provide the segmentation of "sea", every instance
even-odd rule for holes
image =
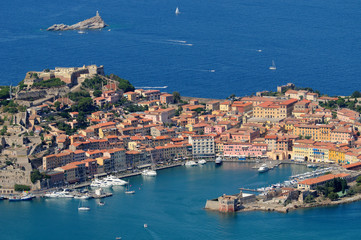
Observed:
[[[216,198],[223,194],[233,194],[238,193],[240,187],[249,188],[264,187],[287,180],[290,175],[311,171],[306,166],[298,165],[282,165],[277,168],[261,174],[248,163],[235,162],[231,163],[226,162],[220,167],[216,167],[212,161],[203,166],[189,167],[182,166],[158,171],[157,177],[150,177],[138,176],[129,178],[130,189],[135,191],[134,195],[125,195],[125,188],[120,186],[112,189],[113,196],[102,200],[106,203],[103,207],[98,205],[99,199],[87,200],[63,199],[37,199],[27,202],[10,202],[6,200],[0,201],[0,239],[5,240],[28,239],[76,240],[95,239],[156,239],[269,239],[292,239],[296,240],[313,239],[358,239],[360,232],[358,222],[361,216],[361,202],[337,206],[298,210],[287,213],[267,212],[248,212],[228,214],[204,210],[206,200]],[[78,205],[91,207],[89,212],[78,212]],[[144,223],[149,227],[144,229]]]
[[[155,88],[168,92],[179,91],[180,95],[224,99],[230,95],[245,96],[264,90],[276,90],[276,86],[292,82],[301,87],[310,87],[331,95],[348,95],[359,88],[361,69],[361,1],[341,0],[197,0],[76,0],[30,1],[14,0],[0,2],[0,85],[15,85],[23,79],[27,71],[40,71],[47,68],[80,66],[93,64],[104,65],[106,74],[113,73],[130,81],[136,88]],[[361,232],[358,222],[361,217],[361,202],[338,206],[299,210],[284,214],[272,212],[253,212],[233,214],[223,214],[203,210],[207,199],[237,192],[239,187],[257,188],[285,180],[292,174],[308,171],[304,166],[285,165],[261,175],[249,165],[242,163],[225,163],[221,168],[215,168],[213,164],[189,169],[181,167],[159,171],[158,176],[154,178],[133,177],[129,179],[136,193],[131,196],[124,194],[123,188],[114,188],[112,197],[105,199],[105,206],[98,206],[96,199],[86,202],[92,209],[88,212],[78,212],[79,200],[37,199],[30,202],[16,202],[0,201],[0,239],[114,239],[118,237],[125,239],[340,239],[358,238]],[[83,35],[77,31],[59,32],[46,32],[46,28],[56,23],[72,24],[94,16],[97,10],[109,27],[102,30],[86,31]],[[274,71],[268,69],[273,60],[278,69]],[[177,6],[181,14],[174,14]]]
[[[15,85],[23,79],[28,71],[40,71],[47,68],[79,66],[93,64],[104,65],[106,74],[114,73],[128,80],[136,87],[164,87],[159,90],[169,92],[178,91],[184,96],[205,97],[223,99],[232,94],[244,96],[265,90],[276,90],[276,86],[292,82],[301,87],[310,87],[331,95],[349,95],[355,90],[359,90],[359,80],[361,73],[361,11],[361,1],[347,0],[200,0],[76,0],[33,1],[14,0],[0,3],[0,85]],[[46,32],[46,28],[56,23],[72,24],[94,16],[97,10],[109,27],[100,31],[88,31],[84,34],[80,34],[76,31],[62,32]],[[269,70],[273,60],[278,70]],[[180,14],[175,14],[176,7],[180,9]]]

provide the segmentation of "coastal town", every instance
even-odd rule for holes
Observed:
[[[261,162],[265,160],[280,163],[300,163],[312,166],[334,166],[331,170],[320,175],[311,175],[287,187],[268,190],[267,194],[257,198],[272,199],[281,205],[288,201],[306,199],[308,204],[321,193],[316,187],[340,179],[355,185],[361,166],[360,111],[359,100],[361,93],[356,91],[349,97],[331,97],[309,88],[302,88],[290,83],[277,87],[276,91],[263,91],[251,96],[240,97],[233,94],[225,99],[213,99],[184,97],[178,92],[168,93],[153,89],[135,89],[131,83],[113,74],[106,75],[103,66],[90,65],[81,67],[47,69],[28,72],[18,86],[3,86],[0,91],[1,105],[1,119],[0,195],[9,196],[26,191],[45,191],[62,187],[90,185],[92,180],[114,174],[120,177],[140,174],[146,170],[178,166],[191,161],[214,161],[217,157],[223,160]],[[240,194],[223,196],[214,203],[207,203],[211,208],[226,212],[240,210],[241,202],[245,204],[241,209],[252,208],[246,204],[254,204],[255,197],[241,192]],[[340,188],[334,191],[322,193],[326,197]],[[269,166],[263,166],[266,172]]]

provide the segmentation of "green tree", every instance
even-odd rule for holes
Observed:
[[[357,185],[361,185],[361,176],[358,176],[356,179]]]
[[[37,170],[35,170],[31,172],[31,177],[30,175],[32,183],[36,183],[37,181],[42,179],[43,177],[41,173],[40,174],[39,170],[35,169]]]
[[[173,98],[175,103],[179,103],[181,99],[181,96],[179,92],[175,91],[173,93]]]
[[[123,90],[125,92],[134,91],[135,89],[133,85],[127,80],[123,79],[118,76],[114,74],[110,74],[109,78],[118,82],[118,88]]]
[[[30,186],[26,185],[15,184],[14,188],[16,192],[17,191],[30,191],[31,187],[30,189]]]
[[[331,201],[334,201],[338,199],[338,194],[334,192],[330,192],[327,196]]]
[[[93,93],[94,97],[100,97],[102,95],[102,91],[100,90],[95,90]]]
[[[306,196],[305,201],[307,203],[315,202],[314,201],[314,196],[310,194]]]
[[[1,90],[0,91],[0,99],[6,99],[10,97],[9,90],[10,92],[10,87],[6,86],[4,88],[3,86]]]
[[[361,96],[361,92],[357,91],[354,91],[351,96],[353,98],[360,98]]]
[[[37,82],[33,83],[32,87],[46,88],[57,87],[64,86],[67,84],[64,82],[59,78],[50,78],[52,79],[44,80]]]
[[[54,104],[54,106],[58,112],[60,109],[60,105],[62,104],[58,101],[57,100]]]
[[[3,126],[2,130],[0,131],[0,135],[5,135],[7,132],[7,126]]]

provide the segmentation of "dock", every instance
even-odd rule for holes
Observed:
[[[239,189],[239,190],[253,192],[262,192],[264,191],[260,191],[256,189],[240,188]]]

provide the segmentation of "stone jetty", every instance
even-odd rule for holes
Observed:
[[[98,11],[97,11],[95,16],[91,18],[85,20],[72,25],[59,24],[55,24],[47,29],[47,31],[58,31],[77,30],[96,29],[101,29],[107,26],[104,21],[100,16]]]

